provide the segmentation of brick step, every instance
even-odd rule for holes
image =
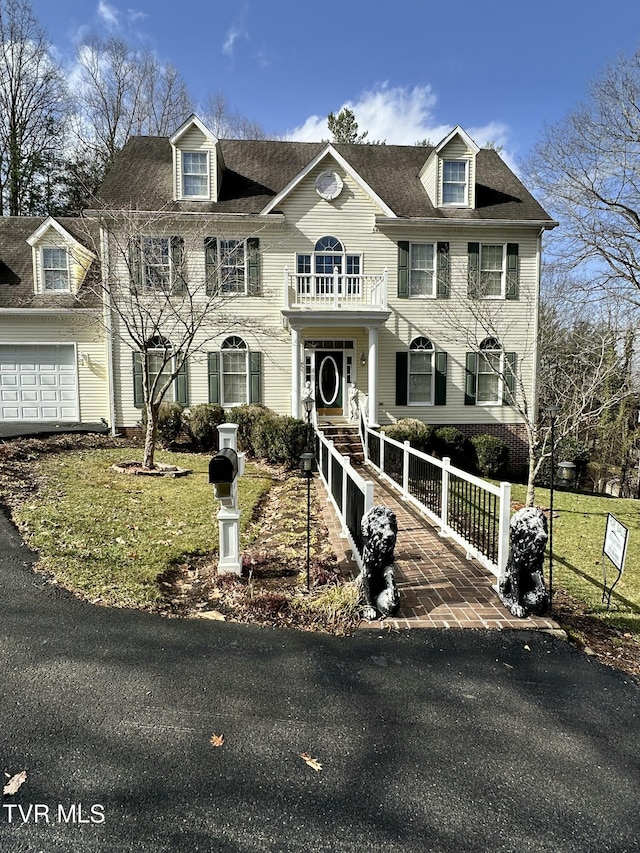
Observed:
[[[320,430],[324,432],[326,438],[334,442],[335,449],[342,455],[346,455],[350,456],[352,464],[357,465],[364,463],[364,454],[357,427],[349,424],[319,424]]]

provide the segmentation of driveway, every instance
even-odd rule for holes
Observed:
[[[627,678],[587,658],[553,635],[533,631],[415,630],[397,634],[374,630],[343,638],[197,620],[166,619],[151,614],[94,607],[67,596],[31,572],[32,557],[0,513],[0,720],[0,765],[10,777],[26,768],[27,782],[0,805],[0,848],[14,853],[116,851],[410,851],[626,851],[640,850],[640,821],[638,805],[639,688]],[[323,766],[316,772],[299,755],[306,752]],[[216,749],[209,741],[212,734],[224,734],[224,744]]]

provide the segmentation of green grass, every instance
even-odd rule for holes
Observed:
[[[113,472],[111,464],[135,457],[137,452],[121,448],[82,451],[42,456],[35,462],[40,488],[33,499],[16,509],[14,516],[30,546],[40,552],[39,569],[52,574],[57,582],[93,600],[116,605],[146,607],[156,605],[162,597],[157,578],[174,564],[184,562],[189,555],[211,552],[218,547],[217,502],[208,481],[208,457],[189,454],[157,453],[157,460],[193,470],[191,475],[177,479],[123,475]],[[239,503],[241,510],[241,539],[245,545],[254,509],[271,486],[271,481],[249,464],[239,483]]]
[[[572,595],[585,603],[592,615],[640,638],[640,501],[554,490],[553,549],[553,587],[563,587]],[[628,545],[623,575],[612,594],[610,611],[602,602],[603,580],[603,566],[606,566],[608,586],[612,584],[617,576],[617,570],[602,552],[608,512],[612,514],[629,529]],[[549,490],[536,487],[536,504],[545,508],[549,506]],[[524,486],[512,485],[512,500],[524,502],[526,491]]]

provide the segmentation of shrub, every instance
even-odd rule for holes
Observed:
[[[226,416],[224,410],[221,406],[212,404],[200,404],[191,408],[188,417],[184,419],[187,431],[200,451],[210,451],[217,450],[219,445],[217,427],[226,421]]]
[[[252,434],[252,444],[256,455],[264,458],[271,463],[283,464],[289,467],[296,467],[299,463],[300,456],[307,447],[307,428],[304,421],[288,416],[281,416],[271,412],[267,412],[255,422]]]
[[[399,442],[409,441],[412,447],[417,450],[426,453],[430,452],[431,448],[433,433],[433,427],[417,419],[411,418],[404,418],[389,426],[385,426],[384,429],[386,436]]]
[[[161,446],[168,449],[177,439],[183,430],[183,415],[184,407],[180,404],[176,402],[162,402],[159,408],[157,429],[158,439]],[[141,426],[144,434],[146,430],[147,417],[146,419],[146,409],[142,409]]]
[[[475,451],[476,463],[476,467],[480,474],[486,477],[496,477],[501,475],[505,468],[508,461],[508,446],[503,440],[496,436],[489,434],[480,434],[471,438],[471,443]]]
[[[433,448],[434,454],[440,458],[449,457],[454,465],[460,465],[465,459],[465,454],[466,440],[462,432],[454,426],[445,426],[435,429],[433,436]]]
[[[556,443],[554,450],[554,460],[556,467],[554,482],[558,482],[557,464],[563,461],[573,462],[576,466],[576,477],[575,484],[579,485],[584,477],[590,458],[590,450],[584,443],[568,435]],[[550,480],[551,461],[549,456],[542,464],[536,477],[536,484],[549,486]]]
[[[238,424],[237,440],[238,442],[238,449],[254,456],[257,455],[252,442],[252,435],[254,426],[257,421],[266,414],[269,414],[269,410],[261,404],[243,404],[228,410],[226,418],[227,422]]]

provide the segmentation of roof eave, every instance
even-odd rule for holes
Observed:
[[[459,219],[440,217],[408,218],[376,216],[376,226],[411,227],[440,226],[476,228],[481,227],[531,227],[541,229],[550,230],[558,226],[559,222],[551,220],[477,219]]]

